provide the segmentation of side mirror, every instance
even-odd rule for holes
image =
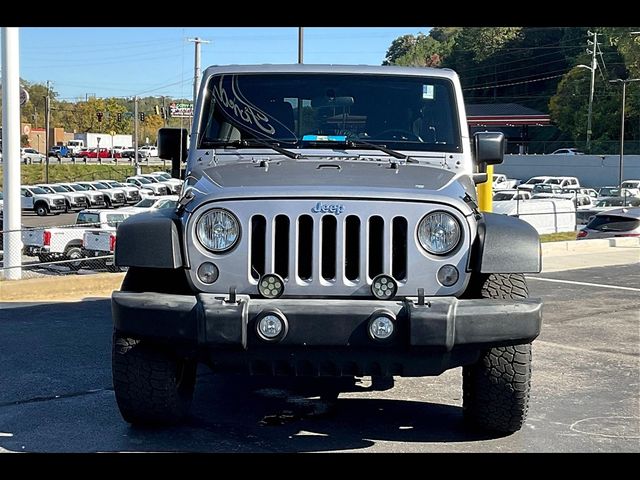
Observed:
[[[188,133],[186,129],[178,128],[160,128],[158,131],[158,157],[164,160],[170,160],[172,164],[171,172],[171,176],[175,178],[181,178],[181,163],[187,159],[187,141]]]
[[[505,146],[505,141],[504,134],[500,132],[476,132],[474,136],[473,144],[475,161],[481,173],[486,171],[486,165],[491,165],[500,164],[503,162]]]

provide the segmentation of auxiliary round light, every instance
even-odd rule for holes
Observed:
[[[217,280],[219,275],[219,271],[215,264],[208,262],[204,262],[198,267],[197,272],[198,279],[205,284],[212,284]]]
[[[274,312],[268,312],[259,318],[257,325],[257,333],[263,340],[270,341],[274,341],[283,338],[287,330],[287,325],[284,317]]]
[[[396,295],[398,287],[396,282],[391,276],[380,274],[373,279],[371,287],[372,294],[378,299],[383,300],[388,300],[392,298]]]
[[[284,290],[284,281],[279,275],[275,274],[264,274],[260,279],[258,283],[258,289],[260,294],[265,298],[272,299],[279,298],[283,294]]]
[[[442,285],[447,287],[454,285],[458,281],[459,277],[459,273],[457,269],[454,265],[446,264],[438,269],[437,275],[437,279]]]
[[[386,340],[390,338],[393,334],[395,329],[393,320],[389,316],[383,315],[374,315],[369,322],[369,333],[372,338],[376,340]]]

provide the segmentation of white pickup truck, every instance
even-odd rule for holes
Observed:
[[[121,271],[120,267],[116,266],[114,262],[114,255],[116,240],[116,229],[91,229],[85,231],[82,244],[83,256],[90,258],[95,258],[95,262],[100,262],[97,266],[105,266],[107,270],[116,272]]]
[[[35,186],[21,186],[21,209],[24,211],[33,211],[39,216],[47,216],[49,213],[58,214],[66,211],[66,198],[60,194],[50,193],[39,187]]]
[[[85,256],[82,250],[82,243],[85,232],[89,229],[104,229],[115,230],[118,224],[132,214],[123,213],[106,210],[97,210],[87,209],[78,213],[75,225],[67,228],[59,227],[36,228],[24,230],[22,236],[24,247],[24,254],[30,256],[37,256],[42,263],[55,261],[68,260],[73,261],[63,264],[74,270],[79,269],[83,263],[81,259]]]

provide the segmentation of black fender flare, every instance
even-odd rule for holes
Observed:
[[[184,266],[180,237],[179,221],[173,212],[146,212],[129,217],[118,226],[115,253],[115,262],[117,266],[176,269]]]
[[[470,265],[472,271],[483,273],[540,273],[542,264],[540,240],[538,232],[528,223],[518,218],[505,215],[484,212],[478,221],[476,238],[473,244]]]

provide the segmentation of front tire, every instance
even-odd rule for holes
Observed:
[[[530,395],[531,369],[532,358],[530,342],[526,344],[491,348],[483,352],[479,360],[474,364],[463,367],[463,414],[465,422],[475,427],[496,432],[512,433],[521,429],[526,419]],[[512,299],[528,298],[528,290],[525,278],[522,274],[491,274],[482,276],[470,285],[471,298]]]
[[[127,337],[114,331],[112,357],[112,370],[114,390],[118,406],[122,416],[128,423],[143,425],[168,425],[177,423],[184,419],[190,410],[196,378],[196,361],[181,358],[169,351],[144,341]]]
[[[46,205],[42,204],[39,204],[35,206],[35,213],[39,216],[45,216],[48,214],[49,210]]]

